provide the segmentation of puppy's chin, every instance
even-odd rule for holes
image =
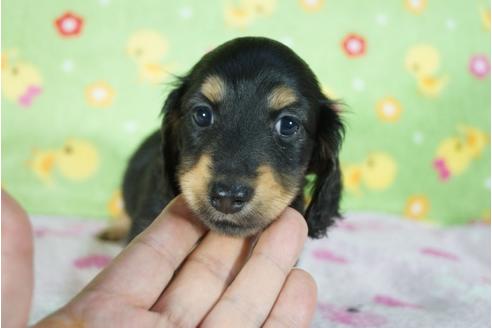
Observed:
[[[203,201],[191,207],[192,209],[202,222],[211,230],[221,234],[237,237],[246,237],[251,236],[265,229],[274,219],[268,219],[257,214],[255,212],[251,205],[248,205],[237,213],[231,214],[225,214],[220,212],[215,209],[206,201]]]

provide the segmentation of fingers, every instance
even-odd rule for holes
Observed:
[[[307,236],[307,226],[302,216],[295,210],[288,208],[283,213],[261,236],[250,258],[236,278],[215,306],[203,321],[202,326],[207,327],[234,327],[239,322],[245,327],[257,327],[263,324],[277,298],[286,278],[299,255]]]
[[[163,317],[168,321],[169,326],[190,327],[196,327],[207,313],[234,278],[239,270],[246,260],[250,249],[250,240],[224,236],[210,231],[200,244],[188,258],[171,284],[165,291],[152,310],[163,313]]]
[[[21,327],[27,325],[31,301],[33,284],[33,260],[32,231],[29,219],[26,213],[22,208],[15,200],[2,190],[1,195],[2,208],[1,219],[1,253],[2,257],[1,261],[2,275],[1,283],[3,307],[2,308],[2,326],[13,327]]]
[[[180,264],[192,249],[201,236],[205,233],[205,229],[195,218],[182,197],[178,196],[167,206],[149,228],[135,238],[125,250],[112,262],[110,266],[95,278],[82,293],[82,298],[86,294],[92,292],[101,292],[123,298],[127,302],[138,307],[150,308],[156,301]]]
[[[312,277],[305,271],[298,269],[294,269],[290,273],[274,306],[263,327],[266,328],[289,327],[296,328],[309,327],[315,312],[316,307],[317,291],[316,284]]]

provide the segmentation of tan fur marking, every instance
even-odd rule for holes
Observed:
[[[122,215],[114,220],[112,220],[109,226],[101,232],[97,234],[97,238],[104,241],[113,241],[115,242],[123,240],[127,236],[130,229],[131,223],[131,219],[124,210]]]
[[[279,86],[274,89],[268,96],[268,104],[270,108],[274,110],[278,110],[287,106],[297,101],[296,93],[290,88],[286,86]]]
[[[183,194],[191,207],[195,209],[199,207],[199,201],[198,196],[202,195],[207,195],[208,191],[207,191],[209,182],[211,178],[211,174],[210,170],[211,164],[211,159],[208,154],[204,154],[192,169],[186,172],[179,174],[180,178],[180,184]]]
[[[258,176],[256,182],[257,183],[254,197],[252,203],[256,211],[261,214],[261,216],[264,220],[273,221],[292,201],[298,192],[297,188],[292,188],[291,190],[287,190],[280,185],[275,179],[272,168],[268,166],[262,166],[258,168]]]
[[[226,90],[224,81],[220,77],[216,75],[209,75],[205,80],[201,87],[201,93],[213,103],[218,103],[224,99],[225,94]]]

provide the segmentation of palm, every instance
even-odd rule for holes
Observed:
[[[193,216],[181,197],[177,197],[161,214],[150,227],[139,236],[102,272],[77,296],[61,310],[39,323],[38,327],[58,325],[94,327],[192,327],[199,325],[206,327],[228,327],[240,325],[244,327],[273,326],[288,326],[301,327],[309,325],[315,307],[316,287],[311,277],[302,270],[292,269],[304,244],[307,232],[305,221],[295,210],[288,209],[262,234],[254,246],[253,240],[229,237],[206,231]]]

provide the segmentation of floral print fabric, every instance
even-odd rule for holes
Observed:
[[[345,189],[343,205],[344,210],[372,210],[400,214],[410,219],[449,223],[464,223],[472,221],[490,221],[490,4],[486,1],[379,0],[373,1],[341,0],[245,0],[168,2],[97,0],[70,2],[35,3],[25,0],[5,0],[2,6],[2,185],[21,201],[31,212],[96,217],[118,216],[121,212],[120,181],[127,159],[144,137],[159,126],[159,111],[175,75],[183,74],[207,51],[232,38],[247,35],[260,35],[276,39],[294,49],[314,69],[327,96],[342,101],[340,109],[348,128],[341,158]]]

